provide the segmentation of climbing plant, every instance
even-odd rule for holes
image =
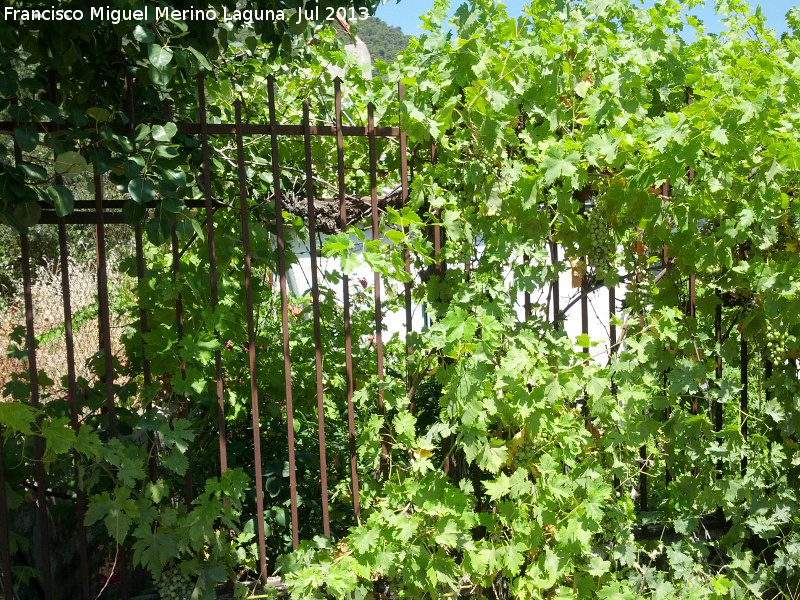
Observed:
[[[797,373],[800,327],[797,317],[798,233],[798,11],[786,15],[791,30],[779,39],[743,1],[716,2],[726,31],[714,36],[687,10],[699,2],[664,2],[647,9],[627,0],[533,1],[519,18],[509,18],[501,5],[477,0],[461,6],[445,28],[446,2],[439,2],[423,20],[427,33],[413,40],[389,74],[409,86],[404,109],[410,138],[432,159],[415,173],[410,202],[443,227],[446,241],[437,259],[443,267],[417,292],[427,303],[432,325],[413,339],[411,362],[435,393],[424,419],[401,404],[386,419],[393,433],[392,470],[379,496],[364,512],[364,523],[336,545],[306,543],[285,566],[294,596],[306,598],[475,596],[493,598],[797,598],[800,575]],[[550,241],[559,244],[581,290],[615,288],[625,307],[614,319],[623,342],[610,354],[586,335],[571,340],[534,299],[531,318],[523,319],[522,296],[550,286],[564,266],[551,264]],[[655,525],[656,538],[648,541],[635,533]],[[709,515],[722,525],[714,534],[705,526]]]

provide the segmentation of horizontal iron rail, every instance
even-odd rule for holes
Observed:
[[[242,135],[272,135],[272,126],[268,124],[245,124],[241,125]],[[208,135],[237,135],[237,126],[233,124],[218,124],[208,123],[207,128]],[[304,135],[303,125],[279,124],[275,126],[275,135]],[[337,136],[338,130],[335,125],[310,125],[309,134],[319,136]],[[346,137],[366,137],[370,135],[368,126],[341,126],[342,134]],[[187,135],[200,135],[200,124],[194,123],[182,122],[176,124],[178,132]],[[400,136],[401,128],[397,126],[374,127],[374,136],[379,137]],[[64,125],[53,122],[34,123],[40,133],[47,133],[68,128]],[[13,135],[16,124],[3,120],[0,124],[0,134]],[[125,135],[129,134],[128,125],[120,123],[108,123],[114,133]]]

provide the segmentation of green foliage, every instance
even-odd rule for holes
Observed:
[[[416,439],[392,447],[393,476],[365,512],[363,524],[336,548],[302,547],[289,580],[294,596],[314,598],[366,597],[376,580],[400,597],[417,599],[465,594],[495,598],[504,585],[513,598],[704,598],[791,597],[799,563],[791,552],[798,534],[797,439],[800,417],[796,404],[797,299],[797,161],[798,45],[791,34],[778,40],[743,3],[720,3],[729,32],[713,37],[675,1],[643,10],[624,0],[535,3],[518,19],[509,19],[501,6],[479,0],[456,10],[451,34],[441,27],[448,4],[440,1],[425,20],[429,33],[415,40],[389,73],[408,85],[404,116],[412,147],[436,143],[436,163],[416,168],[411,204],[422,212],[437,207],[447,235],[439,259],[448,265],[444,278],[433,277],[415,292],[427,302],[433,325],[413,338],[412,363],[441,390],[417,421]],[[617,355],[586,357],[587,335],[573,342],[535,314],[523,322],[514,308],[517,294],[549,285],[557,274],[542,249],[550,238],[559,243],[587,286],[627,286],[625,340]],[[673,528],[672,540],[637,541],[632,528],[657,522]],[[700,517],[717,514],[729,522],[723,537],[703,543]],[[690,275],[697,285],[696,317],[677,307],[687,302]],[[638,506],[640,476],[650,481],[647,511]],[[714,313],[721,306],[723,343],[715,342]],[[696,42],[684,41],[686,22],[701,32]],[[741,342],[749,343],[748,366],[740,367]],[[740,413],[740,393],[749,394],[749,413]],[[772,377],[762,379],[766,356],[773,361]],[[716,354],[724,361],[720,378],[715,375]],[[740,380],[742,367],[750,375],[746,390]],[[513,271],[513,285],[506,284],[505,267]],[[746,439],[739,426],[744,417],[749,425]]]
[[[388,75],[407,84],[402,116],[415,164],[409,206],[387,210],[383,241],[367,240],[359,228],[328,238],[322,253],[340,260],[340,272],[353,273],[353,246],[364,245],[364,260],[394,287],[405,282],[404,250],[423,277],[412,289],[431,322],[423,331],[386,343],[386,379],[377,381],[370,282],[351,282],[361,520],[356,523],[350,506],[342,309],[334,298],[342,273],[327,273],[320,302],[333,537],[321,539],[319,446],[317,442],[311,299],[304,294],[290,299],[301,546],[292,553],[279,299],[268,282],[276,267],[269,141],[253,138],[245,147],[256,307],[256,351],[269,565],[279,565],[295,598],[366,598],[382,585],[400,598],[498,597],[503,589],[513,598],[789,598],[800,572],[798,358],[800,349],[797,139],[800,54],[794,33],[779,40],[740,2],[720,3],[729,31],[710,37],[677,1],[644,9],[622,0],[535,3],[516,21],[487,0],[458,8],[449,34],[441,26],[448,4],[439,1],[425,20],[429,34],[413,41]],[[160,582],[184,574],[200,597],[212,595],[215,582],[238,580],[256,571],[254,468],[241,231],[238,213],[220,210],[214,218],[221,303],[214,310],[208,296],[206,232],[177,199],[200,196],[198,142],[161,120],[118,137],[93,110],[98,136],[86,164],[111,160],[108,177],[129,194],[131,222],[141,222],[144,206],[156,209],[147,226],[146,274],[131,301],[125,363],[115,369],[121,438],[109,440],[103,383],[79,382],[90,410],[77,433],[70,429],[57,393],[37,412],[28,405],[26,375],[17,375],[6,387],[15,408],[3,408],[5,454],[23,467],[8,470],[11,490],[32,470],[28,437],[41,434],[50,479],[73,486],[70,449],[80,453],[80,484],[91,494],[86,522],[132,549],[133,560]],[[273,60],[252,35],[229,42],[227,78],[208,78],[207,93],[211,118],[232,122],[234,98],[242,97],[246,120],[265,121],[267,75],[283,75],[276,106],[283,122],[300,123],[299,99],[314,99],[314,119],[329,120],[334,106],[326,63],[345,64],[329,31],[302,61]],[[625,289],[624,342],[615,353],[603,354],[587,335],[571,340],[539,304],[527,320],[514,307],[520,294],[548,287],[565,267],[549,265],[548,241],[558,242],[585,287]],[[353,77],[344,95],[348,119],[364,125],[367,102],[376,102],[379,121],[389,122],[392,85]],[[312,159],[319,198],[336,190],[335,139],[315,140]],[[239,197],[230,146],[212,158],[212,194],[235,207]],[[180,50],[134,30],[157,84],[179,60]],[[290,200],[302,187],[303,147],[281,139],[281,186]],[[230,472],[218,474],[215,357],[221,355]],[[369,194],[366,140],[348,140],[348,191]],[[376,153],[390,189],[398,163],[397,145],[381,142]],[[177,278],[164,248],[174,224],[185,252]],[[65,145],[56,162],[65,174],[84,166]],[[709,514],[726,520],[723,534],[709,541],[703,528]],[[436,258],[425,231],[436,224],[447,234]],[[635,529],[666,526],[659,540],[637,540]],[[152,329],[140,335],[135,309],[146,308]],[[37,168],[13,171],[18,183],[42,178]],[[182,337],[173,318],[178,297],[186,314]],[[185,491],[187,473],[204,491],[190,499]],[[691,276],[696,288],[696,315],[686,308]],[[701,33],[691,44],[680,36],[687,22]],[[640,505],[640,478],[650,482],[647,508]],[[141,371],[146,356],[155,384],[144,387]],[[303,236],[303,221],[287,219],[291,235]],[[722,337],[717,343],[714,321],[719,309]],[[174,92],[192,102],[194,97],[188,86]],[[386,414],[376,409],[382,389]]]

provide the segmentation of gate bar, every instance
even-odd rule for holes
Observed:
[[[357,455],[353,404],[354,384],[350,311],[350,299],[349,278],[348,274],[343,274],[343,305],[345,362],[347,397],[348,429],[353,508],[356,521],[360,523],[360,510],[359,487],[357,464]],[[340,227],[343,232],[347,232],[347,213],[345,179],[344,149],[342,119],[341,92],[341,80],[338,76],[334,79],[335,101],[335,113],[337,133],[337,161],[338,189],[340,212]],[[401,136],[401,148],[406,138]]]
[[[37,512],[40,525],[40,535],[42,547],[41,557],[43,568],[43,588],[45,600],[53,599],[52,575],[50,561],[49,525],[46,494],[46,480],[43,461],[43,440],[41,436],[42,416],[37,414],[36,421],[36,434],[34,438],[36,491],[37,499]],[[31,404],[36,410],[40,408],[39,386],[36,353],[36,345],[31,284],[29,239],[27,234],[21,234],[21,246],[26,325],[26,340],[31,388]]]
[[[375,332],[378,387],[378,405],[380,416],[385,419],[384,391],[381,384],[384,380],[384,363],[382,333],[382,309],[380,287],[381,277],[377,269],[374,273]],[[376,150],[375,143],[374,104],[368,103],[368,127],[369,135],[368,139],[372,218],[372,240],[380,240],[377,197]],[[383,430],[381,436],[381,472],[385,480],[389,475],[388,454],[388,447],[385,436],[387,426],[384,420]]]
[[[747,421],[748,403],[748,366],[747,362],[748,356],[748,344],[742,332],[740,346],[740,373],[742,388],[740,402],[740,423],[741,433],[745,442],[748,440],[748,425]],[[746,473],[747,463],[746,453],[742,458],[741,463],[741,473],[744,478]],[[743,452],[746,452],[746,444],[743,448]]]
[[[65,217],[59,216],[57,218],[64,318],[65,338],[65,351],[67,362],[67,397],[70,409],[71,425],[77,436],[79,430],[79,423],[72,314],[68,253],[68,242]],[[84,600],[92,600],[88,556],[88,543],[84,521],[86,509],[85,494],[81,486],[80,471],[80,454],[73,448],[73,453],[77,517],[77,533],[79,549],[81,584],[82,596]],[[49,74],[49,99],[55,106],[58,102],[56,72],[52,69]],[[57,174],[54,179],[57,186],[63,184],[63,177]]]
[[[304,100],[303,109],[306,189],[308,212],[309,249],[311,264],[312,306],[315,354],[316,392],[317,398],[320,476],[322,507],[323,533],[325,537],[330,537],[330,527],[328,494],[324,405],[323,390],[323,371],[320,324],[319,295],[314,196],[313,171],[311,144],[309,105],[308,100]]]
[[[248,334],[248,349],[252,414],[257,511],[257,527],[259,558],[259,579],[262,584],[266,584],[267,572],[265,546],[264,501],[260,429],[255,342],[255,335],[250,248],[250,240],[245,161],[243,138],[241,131],[242,115],[241,99],[237,99],[234,104],[237,129],[236,139],[237,151],[237,166],[239,186],[240,211],[242,226],[242,236],[244,255],[246,307]]]
[[[212,202],[210,166],[210,153],[208,137],[208,128],[204,81],[205,77],[201,74],[198,78],[198,95],[203,167],[203,188],[206,205],[206,225],[208,238],[211,303],[212,311],[216,311],[218,304],[217,271]],[[224,385],[222,372],[221,349],[215,350],[216,387],[218,407],[218,422],[220,457],[220,471],[224,473],[228,470],[227,461],[226,428],[224,400]],[[219,341],[221,335],[215,326],[215,337]]]
[[[295,454],[295,445],[293,425],[293,413],[290,346],[289,341],[287,286],[284,231],[283,229],[282,198],[280,183],[280,171],[277,134],[276,129],[271,127],[271,149],[276,221],[276,233],[278,249],[278,262],[280,283],[285,385],[287,420],[287,429],[290,475],[290,498],[291,508],[293,549],[297,548],[299,544],[299,533]],[[275,78],[271,74],[268,78],[268,95],[270,124],[276,123],[275,93]]]
[[[398,116],[400,132],[399,143],[402,207],[406,207],[409,193],[407,151],[407,133],[404,132],[402,126],[402,111],[398,111]],[[409,276],[409,281],[404,282],[404,296],[406,323],[406,352],[408,356],[412,353],[411,349],[408,345],[408,335],[413,330],[412,317],[412,308],[411,285],[410,276],[411,272],[410,265],[410,253],[407,246],[404,251],[404,267],[405,271]],[[405,85],[401,82],[398,82],[398,103],[401,104],[404,100]],[[407,386],[411,385],[411,377],[409,364],[406,360],[406,372]],[[408,235],[408,228],[403,227],[403,233]]]

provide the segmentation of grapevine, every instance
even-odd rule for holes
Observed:
[[[182,573],[176,565],[168,565],[161,573],[155,582],[159,593],[160,600],[189,600],[194,590],[195,586],[188,576]]]

